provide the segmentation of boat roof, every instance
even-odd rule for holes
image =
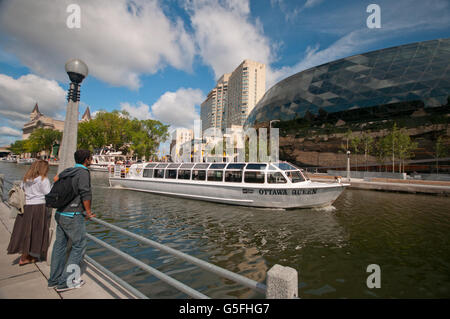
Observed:
[[[286,162],[180,162],[176,163],[172,162],[151,162],[149,163],[144,163],[145,167],[143,168],[174,169],[212,169],[243,170],[258,170],[279,171],[277,170],[285,171],[298,170],[303,171],[303,170],[290,163]]]

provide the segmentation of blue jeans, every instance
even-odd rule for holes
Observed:
[[[55,219],[57,223],[56,235],[51,258],[50,273],[50,277],[47,285],[52,286],[56,285],[60,288],[67,287],[67,278],[74,273],[73,265],[80,267],[85,253],[87,244],[85,218],[82,214],[78,214],[73,217],[61,216],[59,213],[55,214]],[[69,238],[72,243],[70,254],[66,263],[67,247]]]

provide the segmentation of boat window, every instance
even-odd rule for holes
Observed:
[[[159,164],[158,163],[157,168],[165,168],[169,165],[166,163],[161,163],[163,164]]]
[[[234,170],[232,171],[226,170],[225,173],[225,182],[234,182],[241,183],[242,181],[242,171],[238,170]]]
[[[227,169],[233,169],[242,170],[245,166],[247,164],[243,163],[230,163],[229,165],[228,163]]]
[[[265,170],[266,166],[267,166],[267,164],[255,163],[249,163],[251,164],[247,164],[246,170]]]
[[[182,179],[189,180],[191,176],[191,171],[189,170],[179,170],[178,173],[178,179]]]
[[[164,178],[164,169],[155,169],[154,176],[154,178]]]
[[[195,164],[191,163],[186,163],[182,164],[180,168],[183,169],[189,169],[193,168]]]
[[[274,165],[270,164],[268,170],[274,171],[278,170],[277,169]]]
[[[223,181],[223,170],[209,170],[207,176],[207,180],[210,181]]]
[[[169,164],[168,168],[177,168],[182,164],[180,163],[172,163],[174,164]]]
[[[250,171],[246,171],[244,177],[244,181],[247,183],[264,183],[264,172]]]
[[[165,176],[168,179],[176,179],[177,175],[177,170],[175,169],[166,169]]]
[[[283,183],[287,183],[287,181],[283,175],[279,172],[270,172],[269,174],[268,172],[267,179],[268,183],[273,184]]]
[[[158,164],[154,163],[149,163],[151,164],[147,164],[145,168],[153,168]]]
[[[152,178],[153,176],[153,171],[155,170],[151,169],[144,169],[143,173],[143,177],[148,178]]]
[[[195,169],[206,169],[208,168],[210,164],[208,163],[199,163],[201,164],[196,164],[195,167]]]
[[[297,168],[287,163],[277,163],[273,164],[273,165],[281,169],[282,170],[297,170]]]
[[[305,180],[303,176],[300,172],[301,171],[289,171],[287,172],[286,173],[287,177],[289,178],[292,183],[296,183],[305,181]]]
[[[192,180],[205,180],[206,178],[206,171],[204,170],[193,170],[192,175]]]
[[[227,164],[225,163],[214,163],[208,168],[211,169],[224,169]]]

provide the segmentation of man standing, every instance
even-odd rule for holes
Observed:
[[[81,287],[85,282],[79,278],[80,272],[80,265],[83,259],[87,245],[85,220],[95,217],[91,210],[91,206],[92,194],[91,189],[90,174],[88,170],[92,160],[92,156],[89,150],[78,150],[74,154],[76,165],[72,168],[66,169],[54,178],[55,183],[58,179],[71,178],[72,185],[75,197],[69,204],[62,209],[57,210],[55,214],[55,219],[57,224],[56,235],[52,253],[50,277],[48,283],[48,288],[55,288],[59,292]],[[69,238],[72,244],[70,254],[66,263],[66,254]]]

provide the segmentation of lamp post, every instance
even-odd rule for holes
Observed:
[[[84,62],[78,59],[70,59],[65,65],[65,69],[71,82],[68,93],[68,102],[66,112],[63,135],[59,152],[60,156],[59,157],[58,174],[62,172],[65,168],[73,167],[75,163],[74,156],[77,146],[77,140],[80,92],[80,85],[83,80],[88,74],[88,67]],[[57,209],[53,209],[49,231],[50,243],[47,255],[47,263],[50,264],[54,241],[55,241],[56,223],[54,216]]]
[[[351,153],[348,149],[347,152],[347,178],[349,182],[350,180],[350,153]]]
[[[79,111],[78,113],[80,96],[80,85],[83,80],[88,74],[88,67],[84,62],[78,59],[71,59],[65,65],[65,69],[71,81],[68,93],[68,100],[63,135],[60,152],[60,159],[58,169],[58,174],[68,167],[74,166],[74,152],[76,151],[77,143],[78,119]]]

